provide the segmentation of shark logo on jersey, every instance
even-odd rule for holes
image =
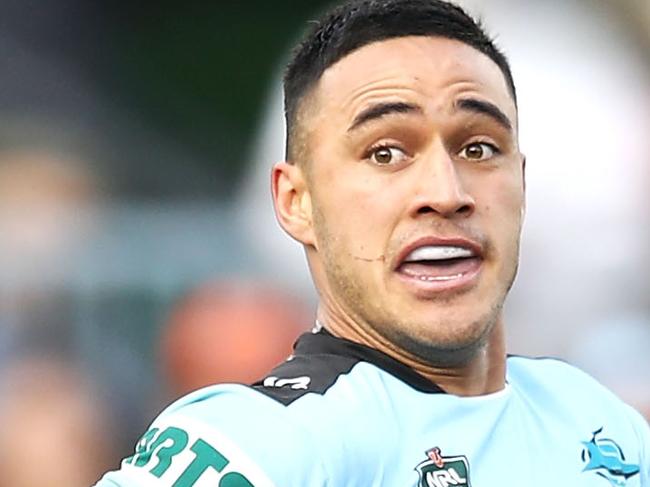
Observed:
[[[439,447],[434,447],[426,452],[428,459],[420,463],[415,468],[421,478],[418,487],[438,487],[461,486],[471,487],[469,476],[469,462],[465,456],[459,456],[447,457],[441,455],[441,451]]]
[[[621,448],[614,440],[607,438],[597,438],[604,428],[602,427],[593,432],[592,437],[590,441],[583,441],[582,459],[586,464],[583,471],[595,471],[596,474],[608,480],[613,487],[620,487],[625,486],[628,479],[633,476],[639,474],[641,466],[626,462],[625,456]]]

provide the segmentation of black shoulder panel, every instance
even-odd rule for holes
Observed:
[[[441,388],[405,365],[397,361],[381,352],[351,341],[335,337],[323,329],[315,333],[306,333],[299,338],[294,347],[294,355],[288,360],[271,371],[268,376],[252,385],[254,389],[284,404],[288,405],[308,393],[323,394],[335,383],[340,376],[349,373],[358,362],[366,362],[371,364],[401,380],[420,392],[431,393],[445,393]]]
[[[286,362],[273,369],[266,378],[256,383],[252,387],[262,393],[286,405],[291,403],[308,393],[325,393],[336,381],[340,375],[347,374],[359,360],[346,357],[327,355],[296,355]]]

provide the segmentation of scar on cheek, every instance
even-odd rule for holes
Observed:
[[[385,262],[386,258],[383,254],[378,257],[374,258],[366,258],[358,256],[353,255],[354,260],[360,260],[366,262],[375,262],[379,261],[381,262]]]

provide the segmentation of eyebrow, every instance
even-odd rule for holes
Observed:
[[[504,113],[504,112],[495,105],[493,103],[473,98],[466,99],[461,99],[456,102],[455,105],[457,109],[471,112],[488,116],[494,120],[499,124],[508,130],[512,132],[512,123],[508,117]]]
[[[360,112],[354,119],[348,130],[348,132],[355,130],[364,124],[391,114],[396,114],[415,113],[422,114],[423,112],[422,108],[413,104],[402,102],[389,102],[387,103],[380,103],[369,107]]]

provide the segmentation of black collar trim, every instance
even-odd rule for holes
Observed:
[[[295,344],[294,351],[294,356],[318,355],[322,354],[346,357],[356,361],[370,363],[399,379],[418,391],[426,393],[446,393],[443,389],[411,368],[382,352],[352,341],[334,336],[324,328],[314,333],[307,333],[302,335]]]

